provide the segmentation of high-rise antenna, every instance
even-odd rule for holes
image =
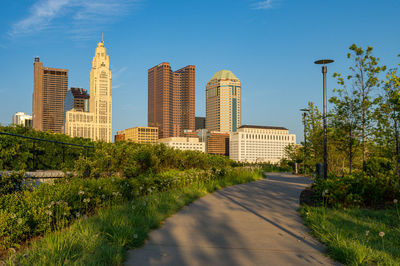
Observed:
[[[104,43],[103,36],[103,31],[102,33],[102,38],[101,42]]]

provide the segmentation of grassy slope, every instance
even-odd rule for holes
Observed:
[[[388,210],[335,209],[320,207],[310,207],[306,206],[301,208],[301,213],[305,220],[306,224],[320,241],[327,245],[329,255],[334,259],[347,265],[400,265],[400,218],[399,213],[396,209]],[[379,236],[379,232],[385,232],[384,238]]]
[[[128,249],[142,246],[147,237],[149,231],[160,226],[163,220],[194,200],[218,189],[226,186],[254,181],[261,178],[261,174],[250,173],[243,171],[239,176],[231,176],[205,184],[199,183],[188,186],[183,189],[154,194],[142,199],[122,205],[100,210],[97,214],[84,220],[79,220],[70,227],[60,232],[51,233],[40,239],[33,242],[30,248],[22,251],[12,259],[18,264],[25,265],[61,265],[65,264],[82,265],[122,265]]]

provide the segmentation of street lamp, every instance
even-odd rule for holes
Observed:
[[[323,60],[318,60],[313,63],[318,64],[322,64],[323,82],[323,130],[324,130],[323,134],[323,138],[324,156],[323,154],[324,160],[324,169],[323,167],[324,174],[323,176],[325,180],[327,177],[327,120],[326,122],[327,112],[326,107],[327,103],[326,90],[326,77],[327,69],[326,64],[333,63],[334,61],[335,60],[327,59],[321,59]]]
[[[311,110],[304,108],[299,110],[303,112],[303,116],[304,132],[304,175],[306,175],[306,158],[307,152],[306,154],[307,146],[306,132],[307,122],[306,117],[308,112]]]

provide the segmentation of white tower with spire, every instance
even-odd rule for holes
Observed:
[[[96,48],[92,63],[92,68],[90,74],[90,89],[89,112],[83,112],[75,109],[69,110],[65,110],[65,125],[64,130],[65,134],[75,137],[80,137],[89,138],[96,141],[99,140],[107,142],[112,142],[112,108],[111,85],[111,73],[109,59],[104,43],[102,33],[102,40],[98,44]]]
[[[89,103],[90,112],[94,114],[96,126],[94,140],[102,140],[108,142],[112,142],[112,108],[111,85],[111,74],[109,58],[104,43],[102,33],[102,41],[98,43],[92,63],[92,68],[90,74],[90,105]]]

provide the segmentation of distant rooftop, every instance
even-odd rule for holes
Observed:
[[[86,89],[80,88],[71,87],[70,89],[74,97],[75,98],[79,98],[88,99],[91,97],[88,95],[88,91]]]
[[[287,130],[289,129],[282,127],[270,126],[266,126],[250,125],[243,125],[239,127],[239,129],[242,128],[251,128],[266,129],[270,129],[283,130]]]
[[[213,76],[210,81],[212,80],[229,79],[233,79],[240,80],[229,70],[222,70],[217,72],[213,75]]]

